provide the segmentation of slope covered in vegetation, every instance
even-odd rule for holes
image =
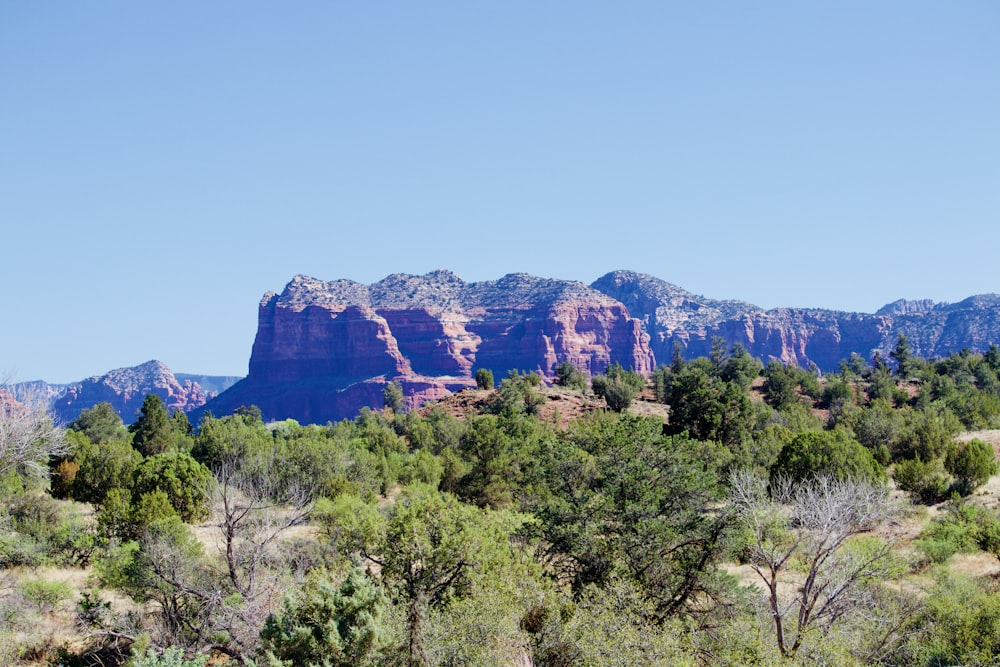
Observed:
[[[994,447],[974,433],[1000,427],[1000,348],[927,361],[914,358],[902,337],[888,359],[849,359],[827,376],[773,362],[764,368],[741,348],[716,345],[710,356],[687,362],[678,354],[647,381],[617,365],[587,384],[571,365],[560,365],[553,388],[536,375],[512,372],[492,390],[492,379],[419,411],[406,411],[399,386],[386,386],[384,410],[363,410],[356,418],[323,426],[264,421],[253,406],[193,425],[149,396],[136,423],[126,429],[109,405],[87,410],[63,432],[15,401],[4,402],[0,472],[4,473],[0,527],[0,659],[5,664],[122,665],[241,664],[274,667],[296,665],[897,665],[986,664],[1000,653],[1000,594],[995,586],[1000,526],[991,479],[997,472]]]

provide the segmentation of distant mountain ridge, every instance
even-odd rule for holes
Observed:
[[[81,411],[102,402],[109,402],[121,416],[126,424],[133,422],[146,395],[153,394],[160,396],[168,410],[187,412],[200,407],[240,379],[235,377],[181,374],[174,374],[163,362],[152,360],[137,366],[117,369],[73,383],[63,384],[49,384],[43,381],[34,381],[11,384],[9,390],[19,401],[29,398],[47,400],[58,423],[65,424],[75,419]]]
[[[814,364],[823,371],[835,370],[840,361],[855,352],[869,360],[877,351],[887,358],[899,334],[906,335],[913,353],[924,358],[944,356],[965,348],[983,352],[992,342],[1000,342],[1000,294],[974,296],[955,304],[899,300],[882,307],[874,314],[857,313],[813,308],[778,308],[766,310],[745,302],[714,300],[695,295],[652,276],[628,271],[614,271],[598,279],[591,287],[624,303],[632,314],[641,318],[651,337],[651,346],[659,363],[669,361],[675,342],[680,344],[686,357],[709,355],[713,338],[722,337],[729,346],[739,342],[753,355],[765,361],[772,359],[805,367]]]
[[[966,347],[979,352],[1000,339],[1000,295],[980,295],[955,304],[936,304],[926,300],[893,302],[872,315],[811,308],[762,309],[744,301],[708,299],[649,275],[628,271],[612,271],[589,285],[516,273],[491,281],[466,283],[450,271],[440,270],[423,275],[394,274],[369,286],[345,279],[326,281],[302,275],[294,277],[280,294],[268,292],[259,304],[259,323],[249,365],[249,375],[204,407],[222,415],[242,405],[256,404],[268,418],[321,422],[353,416],[360,407],[380,407],[386,382],[399,382],[411,406],[473,384],[476,369],[489,368],[499,380],[511,369],[536,371],[551,379],[556,365],[567,360],[589,374],[602,372],[613,362],[648,374],[659,363],[668,363],[676,343],[687,358],[709,354],[715,337],[745,346],[755,357],[831,371],[854,351],[868,359],[877,351],[887,356],[900,332],[908,337],[915,354],[926,357],[943,356]]]
[[[308,424],[353,417],[361,407],[381,408],[384,385],[398,381],[411,407],[475,384],[476,369],[490,368],[498,382],[511,369],[535,371],[551,379],[558,364],[567,360],[588,374],[601,373],[614,362],[646,374],[671,358],[676,343],[687,358],[710,354],[714,338],[721,338],[729,348],[738,342],[757,358],[831,371],[854,352],[869,360],[877,351],[887,358],[899,334],[905,335],[915,356],[939,358],[966,348],[980,353],[1000,339],[1000,294],[977,295],[953,304],[899,299],[870,314],[811,308],[761,308],[745,301],[709,299],[647,274],[621,270],[609,272],[591,284],[512,273],[495,280],[467,283],[450,271],[440,270],[423,275],[393,274],[369,286],[347,279],[328,281],[297,275],[279,293],[267,292],[258,305],[258,326],[246,378],[175,374],[158,360],[61,386],[32,381],[8,387],[15,396],[28,392],[48,398],[60,422],[72,421],[82,409],[108,400],[129,423],[147,393],[158,393],[169,408],[191,412],[193,422],[207,409],[220,416],[244,405],[257,405],[268,419],[293,418]]]

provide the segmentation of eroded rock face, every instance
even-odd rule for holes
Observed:
[[[116,369],[104,375],[93,377],[61,387],[59,394],[52,399],[51,407],[59,423],[67,423],[76,418],[83,409],[90,408],[101,402],[108,402],[117,410],[126,424],[132,423],[147,394],[158,394],[169,411],[188,412],[205,404],[214,394],[204,392],[199,384],[190,381],[178,382],[171,370],[164,363],[153,360],[135,367]]]
[[[651,346],[658,360],[665,363],[671,358],[674,344],[678,342],[687,358],[709,355],[714,337],[720,337],[730,346],[739,342],[754,356],[766,362],[773,359],[805,367],[814,364],[823,371],[835,370],[841,361],[856,353],[869,360],[877,350],[887,359],[900,333],[908,337],[912,353],[922,357],[946,356],[965,347],[982,353],[994,342],[1000,343],[1000,295],[982,295],[955,304],[935,304],[928,300],[910,301],[900,300],[882,307],[876,314],[853,313],[819,309],[780,308],[764,310],[745,302],[707,299],[648,275],[625,271],[614,271],[595,281],[592,287],[624,303],[633,315],[642,320],[651,337]]]
[[[688,358],[710,354],[713,339],[720,336],[729,347],[738,342],[757,358],[833,370],[854,352],[868,359],[878,350],[887,358],[900,332],[909,338],[914,355],[941,357],[965,347],[981,352],[1000,337],[1000,296],[986,295],[950,305],[921,301],[897,301],[872,314],[789,308],[766,310],[745,302],[707,299],[648,275],[625,271],[610,272],[591,285],[512,274],[495,281],[467,283],[446,270],[419,276],[398,273],[370,286],[343,279],[329,282],[297,275],[280,294],[269,293],[262,299],[249,376],[207,406],[219,416],[243,405],[257,405],[268,419],[292,418],[313,423],[353,417],[361,407],[381,408],[384,384],[399,381],[411,408],[473,384],[475,370],[488,367],[499,381],[510,369],[538,372],[551,379],[556,365],[567,360],[588,374],[600,373],[615,362],[644,374],[669,361],[676,343]]]
[[[621,303],[581,283],[512,274],[498,280],[467,284],[450,272],[438,271],[422,276],[396,274],[369,286],[346,280],[328,282],[297,275],[280,294],[267,293],[260,303],[258,328],[247,378],[220,396],[210,407],[217,415],[249,403],[260,407],[266,418],[292,418],[310,423],[352,417],[361,406],[381,407],[385,382],[399,382],[411,407],[474,384],[475,369],[489,368],[499,380],[510,369],[535,371],[551,378],[557,364],[568,360],[587,373],[599,373],[615,362],[647,374],[655,368],[655,359],[642,326]]]

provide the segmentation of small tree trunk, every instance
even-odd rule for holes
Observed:
[[[429,604],[428,594],[420,591],[412,600],[408,611],[407,622],[408,657],[407,662],[407,667],[431,667],[426,652],[423,635],[423,625],[425,621]]]

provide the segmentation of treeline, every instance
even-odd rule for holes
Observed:
[[[544,416],[549,389],[538,375],[512,371],[492,392],[484,409],[457,419],[441,405],[407,413],[398,386],[387,385],[383,411],[363,410],[356,419],[323,426],[265,422],[253,406],[222,417],[208,415],[195,427],[150,395],[128,429],[107,403],[84,412],[63,431],[35,416],[35,449],[5,447],[0,454],[3,511],[0,515],[0,569],[9,585],[0,591],[0,660],[77,665],[204,665],[206,659],[262,667],[357,665],[529,665],[553,667],[613,665],[902,665],[991,664],[1000,653],[1000,596],[992,576],[963,576],[948,567],[957,553],[984,551],[1000,556],[1000,516],[973,494],[998,470],[992,446],[959,433],[1000,427],[1000,348],[930,360],[915,359],[902,336],[889,359],[851,357],[832,375],[756,360],[742,348],[717,342],[710,357],[684,361],[679,352],[648,381],[617,365],[591,380],[567,363],[556,369],[558,391],[594,395],[608,405],[560,426]],[[72,642],[32,634],[42,620],[71,613],[76,624]],[[47,567],[85,568],[88,582],[79,593],[38,572]],[[667,420],[628,411],[642,392],[667,406]],[[922,524],[918,540],[896,543],[902,524]],[[930,521],[922,505],[944,502],[938,518]],[[480,373],[480,387],[493,388],[493,378]],[[22,413],[6,406],[5,424]]]

